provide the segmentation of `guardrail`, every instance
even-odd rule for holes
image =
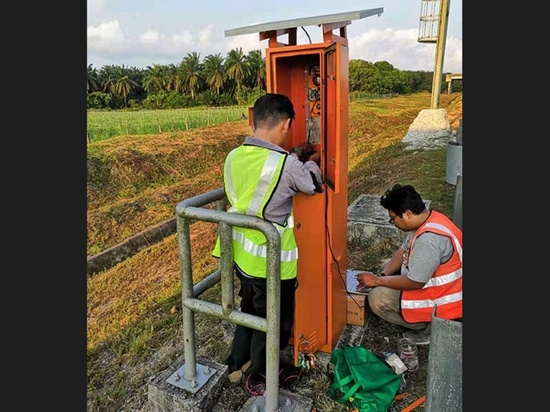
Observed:
[[[210,374],[209,369],[197,364],[195,348],[195,333],[194,314],[199,313],[265,332],[267,336],[266,349],[266,375],[265,412],[275,412],[279,410],[278,388],[279,384],[280,308],[280,235],[272,224],[260,218],[225,212],[228,204],[223,187],[180,202],[176,207],[176,217],[181,279],[182,279],[182,306],[184,341],[185,370],[183,387],[194,394],[208,380],[208,376],[198,376],[204,374]],[[232,256],[232,226],[253,228],[261,231],[267,239],[267,310],[265,318],[241,312],[235,309],[234,288],[234,270]],[[191,250],[190,225],[195,220],[218,223],[218,231],[220,238],[221,255],[219,268],[196,285],[193,285]],[[219,281],[221,288],[221,305],[196,298]],[[217,206],[215,210],[203,207],[215,202]],[[264,399],[257,397],[257,405],[263,405]]]

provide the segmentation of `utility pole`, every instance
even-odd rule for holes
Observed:
[[[450,0],[442,0],[440,8],[437,40],[436,45],[436,51],[435,64],[432,87],[431,102],[430,109],[438,109],[440,102],[440,92],[445,48],[447,33],[449,9]]]

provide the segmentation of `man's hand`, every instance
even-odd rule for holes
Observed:
[[[364,272],[356,275],[356,279],[358,280],[358,283],[366,287],[373,287],[377,286],[377,280],[378,276],[377,276],[372,273],[368,272]]]
[[[319,167],[320,165],[320,152],[316,151],[316,152],[310,154],[308,158],[306,160],[314,161]]]
[[[313,161],[318,165],[320,165],[320,152],[316,149],[314,145],[308,142],[305,142],[296,148],[300,150],[299,158],[303,163],[309,160]]]
[[[316,150],[315,146],[309,142],[305,141],[307,142],[305,142],[297,147],[301,152],[302,154],[311,153],[315,152]]]
[[[397,290],[412,290],[424,288],[425,283],[418,282],[411,280],[405,275],[382,276],[371,273],[364,272],[356,275],[356,279],[358,280],[358,284],[367,287],[385,286],[386,287]]]

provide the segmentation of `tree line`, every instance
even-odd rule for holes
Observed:
[[[260,49],[245,54],[240,47],[229,51],[224,57],[221,53],[210,54],[201,60],[199,52],[188,53],[179,64],[171,64],[165,65],[155,64],[144,69],[113,65],[106,65],[97,70],[91,63],[87,67],[87,109],[169,109],[207,106],[250,105],[266,91],[266,65]],[[356,95],[388,95],[409,94],[432,89],[433,72],[423,71],[403,71],[395,68],[387,60],[373,63],[360,59],[352,59],[349,63],[349,89],[351,99]],[[462,82],[453,82],[453,91],[462,91]],[[441,92],[447,91],[447,83],[442,79]]]

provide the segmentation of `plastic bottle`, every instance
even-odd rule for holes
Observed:
[[[403,362],[406,366],[408,371],[417,371],[419,366],[418,353],[417,346],[415,342],[407,338],[403,338],[398,341],[398,356]]]
[[[405,365],[399,357],[399,356],[392,352],[383,352],[382,355],[383,356],[385,361],[393,370],[396,374],[400,374],[404,373],[407,369],[406,365]]]

